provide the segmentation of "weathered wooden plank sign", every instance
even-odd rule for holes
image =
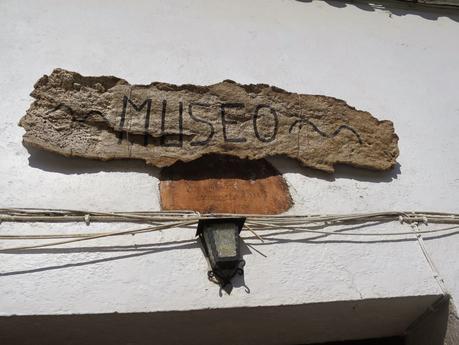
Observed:
[[[331,97],[291,93],[265,84],[241,85],[229,80],[208,86],[183,85],[179,86],[157,82],[146,85],[131,85],[124,80],[114,77],[87,77],[61,69],[57,69],[38,80],[31,95],[36,99],[19,123],[26,130],[23,143],[64,155],[105,160],[130,158],[144,160],[149,164],[160,167],[168,166],[178,161],[190,161],[210,153],[221,153],[251,159],[256,159],[276,155],[285,155],[296,159],[307,166],[333,173],[335,164],[344,164],[371,169],[386,170],[394,166],[398,155],[398,138],[390,121],[379,121],[367,112],[357,110],[340,100]]]
[[[160,191],[161,209],[166,210],[192,210],[204,213],[269,214],[279,214],[287,211],[293,204],[287,183],[279,172],[265,159],[256,160],[240,159],[236,157],[210,154],[191,162],[184,163],[179,162],[171,166],[161,169],[160,178]]]

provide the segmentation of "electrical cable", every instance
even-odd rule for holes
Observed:
[[[185,228],[196,224],[199,220],[217,217],[246,217],[245,229],[253,233],[258,239],[263,240],[255,231],[271,231],[286,230],[297,233],[302,232],[314,233],[326,235],[351,236],[402,236],[413,235],[413,232],[364,232],[355,233],[331,231],[317,229],[336,225],[376,222],[390,222],[397,221],[410,224],[429,223],[458,224],[458,225],[439,229],[418,230],[417,234],[430,234],[450,232],[459,228],[459,214],[435,212],[382,212],[347,214],[286,215],[253,215],[231,214],[202,214],[192,211],[161,211],[111,212],[53,209],[25,208],[0,208],[0,222],[44,222],[51,223],[74,222],[84,222],[88,225],[92,222],[146,223],[151,226],[131,230],[88,233],[58,234],[28,234],[16,235],[0,234],[0,240],[31,240],[64,239],[63,241],[49,242],[35,245],[0,248],[0,252],[7,252],[23,250],[28,250],[108,237],[126,235],[132,235],[175,228]],[[315,228],[305,226],[313,224]]]

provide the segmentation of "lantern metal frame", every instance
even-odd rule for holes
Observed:
[[[231,284],[231,279],[237,274],[242,275],[245,262],[242,258],[240,246],[240,239],[239,235],[246,219],[245,217],[232,218],[226,217],[221,217],[217,218],[207,218],[199,220],[196,234],[200,239],[211,268],[208,272],[208,276],[209,280],[213,280],[216,278],[218,282],[222,287]],[[228,257],[222,257],[218,255],[218,250],[216,240],[212,231],[208,230],[209,244],[207,242],[204,234],[208,228],[215,224],[229,224],[236,226],[235,247],[235,255]],[[234,231],[230,229],[229,229],[226,231]]]

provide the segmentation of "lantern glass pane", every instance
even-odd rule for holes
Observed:
[[[237,236],[237,229],[235,224],[229,223],[221,223],[219,224],[212,224],[211,229],[215,241],[215,245],[217,252],[217,256],[221,258],[228,257],[235,257],[237,254],[236,242],[238,241]]]

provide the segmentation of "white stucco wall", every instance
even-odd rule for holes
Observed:
[[[393,174],[368,173],[348,168],[339,168],[334,178],[299,167],[295,162],[280,158],[271,160],[288,180],[295,204],[290,213],[329,213],[400,210],[458,211],[459,193],[459,103],[458,98],[459,62],[459,16],[441,17],[431,20],[415,14],[399,15],[383,10],[367,11],[351,5],[339,8],[323,2],[271,1],[83,1],[0,1],[0,105],[0,207],[39,207],[104,210],[159,210],[157,171],[138,162],[98,162],[67,159],[37,152],[30,154],[21,144],[22,129],[16,125],[32,101],[29,95],[36,80],[57,66],[89,75],[116,75],[138,84],[159,80],[172,83],[211,84],[228,78],[243,83],[269,83],[293,92],[328,95],[345,100],[351,105],[393,122],[400,139],[400,165]],[[440,290],[416,241],[379,242],[375,239],[331,237],[313,242],[297,241],[307,236],[280,235],[264,246],[254,239],[247,240],[267,257],[251,249],[246,255],[245,283],[251,291],[238,286],[230,296],[218,294],[218,288],[207,281],[205,259],[193,239],[193,230],[173,230],[158,234],[102,240],[34,253],[0,255],[0,315],[55,314],[157,311],[307,303],[440,294]],[[458,236],[427,240],[427,246],[454,298],[459,299]],[[21,233],[63,231],[94,231],[108,227],[101,224],[32,225],[3,223],[0,228],[1,233]],[[393,224],[374,227],[374,231],[398,231],[409,227]],[[109,224],[110,229],[122,229],[133,225]],[[184,241],[158,246],[155,242]]]

